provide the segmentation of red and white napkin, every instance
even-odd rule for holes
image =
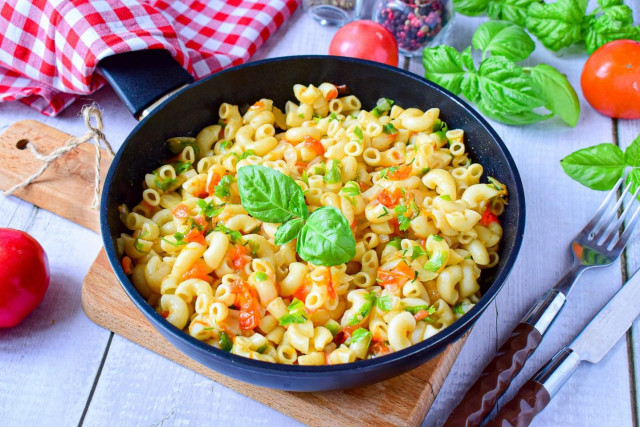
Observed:
[[[47,115],[54,116],[74,101],[79,95],[92,93],[106,83],[104,79],[94,71],[99,60],[115,53],[145,49],[167,49],[177,61],[198,79],[227,67],[244,63],[267,40],[298,7],[300,0],[201,0],[7,0],[0,3],[0,102],[18,100]]]

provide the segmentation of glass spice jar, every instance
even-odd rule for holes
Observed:
[[[449,24],[453,16],[453,6],[451,0],[379,0],[373,11],[373,19],[384,26],[393,34],[397,41],[400,53],[408,56],[419,55],[425,46],[436,43],[444,37],[451,26]]]
[[[364,4],[365,0],[303,0],[303,9],[311,14],[312,17],[322,25],[332,25],[341,26],[349,22],[362,18],[364,9]]]

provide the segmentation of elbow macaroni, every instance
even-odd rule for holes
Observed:
[[[241,356],[268,362],[307,365],[347,363],[398,351],[434,335],[463,315],[479,300],[481,270],[497,265],[502,229],[497,219],[506,206],[507,188],[492,178],[482,184],[483,167],[468,158],[463,129],[449,129],[440,119],[440,109],[403,108],[384,102],[370,112],[362,109],[361,101],[354,95],[338,97],[338,88],[329,82],[317,86],[294,85],[295,101],[289,101],[282,112],[268,99],[261,99],[246,110],[225,102],[219,108],[219,123],[203,128],[195,138],[171,138],[170,147],[177,156],[145,177],[141,202],[130,210],[123,204],[120,217],[130,232],[117,239],[125,270],[138,290],[172,325],[207,343]],[[283,245],[274,244],[278,224],[266,224],[254,218],[242,207],[235,175],[239,167],[261,163],[291,177],[303,188],[309,211],[328,205],[340,210],[352,227],[356,242],[356,256],[346,264],[324,268],[303,261],[297,256],[295,240]]]

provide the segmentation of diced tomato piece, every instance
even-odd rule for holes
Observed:
[[[245,330],[250,330],[255,329],[259,325],[261,317],[259,300],[256,290],[240,279],[233,282],[231,288],[232,292],[236,293],[236,303],[240,306],[239,323],[240,329]]]
[[[295,165],[298,167],[302,168],[306,168],[308,166],[308,162],[297,161]]]
[[[325,152],[324,146],[323,146],[321,142],[314,138],[308,135],[304,137],[304,146],[313,151],[319,156],[323,156]]]
[[[215,186],[218,185],[222,177],[218,174],[217,173],[213,173],[210,181],[207,188],[207,191],[210,196],[214,194],[215,190]]]
[[[247,256],[247,251],[246,247],[242,245],[236,244],[231,247],[230,252],[230,257],[232,261],[232,264],[236,270],[241,271],[244,267],[252,258],[248,255]]]
[[[370,187],[367,183],[363,182],[358,182],[361,192],[364,192],[370,188]]]
[[[162,317],[166,319],[169,315],[171,313],[167,310],[164,310],[160,313]]]
[[[189,215],[189,207],[183,204],[178,204],[172,211],[172,213],[175,217],[180,218],[187,218]]]
[[[418,321],[427,318],[429,314],[426,310],[419,310],[414,316],[415,320]]]
[[[384,287],[389,286],[397,286],[401,287],[408,281],[414,277],[415,273],[403,260],[392,270],[388,270],[378,269],[377,281],[380,285]]]
[[[200,226],[204,228],[203,229],[207,227],[208,223],[206,219],[204,217],[200,216],[196,216],[194,217],[193,218],[194,222]]]
[[[126,275],[128,275],[132,274],[132,269],[133,269],[131,257],[125,256],[122,259],[121,264],[124,271]]]
[[[201,231],[200,231],[196,228],[192,228],[187,234],[184,239],[187,242],[195,242],[200,244],[204,246],[206,246],[206,241]]]
[[[255,110],[266,107],[263,101],[257,101],[248,109],[253,110]]]
[[[395,188],[393,192],[390,192],[386,189],[381,190],[376,197],[376,200],[386,207],[391,208],[395,207],[400,201],[403,196],[402,192],[399,188]]]
[[[336,98],[338,95],[338,91],[333,89],[329,91],[326,96],[326,100],[329,101]]]
[[[407,179],[411,173],[413,167],[409,166],[403,166],[393,171],[388,172],[387,177],[391,180],[395,180],[395,181]]]
[[[372,344],[371,349],[371,353],[375,355],[376,356],[382,356],[391,353],[391,351],[388,346],[384,343],[384,341],[377,340]]]
[[[487,207],[483,213],[482,217],[479,222],[480,222],[480,224],[486,227],[488,227],[491,223],[498,222],[498,219],[496,215],[492,213],[490,209]]]
[[[184,273],[181,278],[182,280],[195,279],[200,279],[210,283],[214,280],[208,273],[209,268],[206,263],[202,260],[198,259],[194,263],[191,268]]]
[[[392,235],[398,235],[402,234],[400,229],[399,226],[399,220],[398,222],[397,218],[391,218],[393,219],[389,220],[389,224],[393,227],[393,230]]]
[[[303,302],[305,302],[306,298],[308,294],[308,291],[304,283],[294,292],[293,297]]]

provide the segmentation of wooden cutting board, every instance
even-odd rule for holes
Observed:
[[[82,306],[87,316],[96,323],[126,338],[236,391],[311,426],[330,425],[338,426],[361,425],[416,426],[421,424],[450,370],[466,339],[466,335],[429,362],[401,376],[373,385],[347,390],[316,393],[299,393],[279,391],[251,385],[226,377],[194,361],[179,351],[156,331],[129,299],[110,268],[104,248],[95,260],[82,284]],[[90,208],[93,194],[95,147],[84,144],[56,161],[43,175],[30,186],[17,192],[16,196],[95,231],[99,233],[98,212]],[[27,141],[33,143],[41,153],[48,153],[64,144],[71,136],[36,121],[21,121],[8,128],[0,137],[0,190],[6,190],[35,172],[41,165],[25,147]],[[104,152],[102,163],[102,174],[104,178],[110,160]]]

